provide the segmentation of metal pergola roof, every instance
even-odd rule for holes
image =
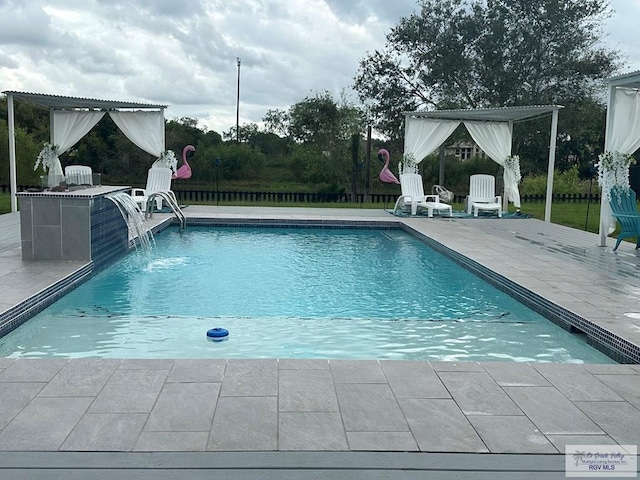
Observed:
[[[17,212],[17,178],[16,167],[14,111],[13,102],[14,98],[42,107],[49,109],[51,118],[51,128],[53,132],[53,110],[100,110],[104,111],[125,110],[161,110],[163,114],[168,105],[157,105],[138,102],[119,101],[45,94],[15,91],[8,91],[2,92],[7,98],[9,141],[9,163],[11,198],[11,212]],[[163,132],[163,143],[164,141],[164,130]]]
[[[501,107],[495,108],[463,109],[405,112],[404,116],[461,121],[480,121],[503,122],[512,122],[516,123],[541,117],[551,114],[556,111],[565,107],[561,105],[536,105],[532,106]]]
[[[640,89],[640,70],[612,77],[607,80],[609,87],[613,87],[632,88]]]
[[[56,95],[25,92],[13,91],[4,91],[2,93],[38,106],[57,110],[62,109],[95,109],[106,110],[129,109],[163,109],[169,107],[166,105],[158,105],[134,102],[106,100],[78,97],[72,97]]]

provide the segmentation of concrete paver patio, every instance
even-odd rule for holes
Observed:
[[[469,362],[436,362],[266,359],[254,360],[13,359],[0,357],[0,452],[32,451],[35,459],[44,451],[59,452],[236,452],[387,452],[471,453],[496,454],[562,454],[566,444],[640,444],[640,365],[599,365]],[[625,242],[615,254],[611,246],[596,247],[596,235],[534,220],[396,218],[381,210],[304,209],[191,206],[184,211],[191,218],[286,221],[311,220],[328,223],[332,220],[402,222],[406,227],[582,318],[588,325],[603,329],[637,349],[640,341],[640,252]],[[0,216],[0,315],[43,289],[40,281],[52,283],[83,265],[71,262],[21,262],[17,214]],[[563,460],[543,475],[530,478],[561,478]],[[0,454],[0,475],[24,471],[4,465]],[[514,455],[519,471],[529,469]],[[361,478],[378,478],[371,472]],[[480,469],[476,456],[469,458]]]
[[[517,369],[523,379],[515,384],[509,377],[509,364],[478,362],[435,362],[351,360],[200,359],[152,360],[74,359],[70,360],[0,359],[0,451],[389,451],[525,453],[563,453],[566,444],[640,444],[640,366],[609,365],[606,373],[583,365],[518,364]],[[583,380],[565,396],[564,375],[554,376],[555,366]]]

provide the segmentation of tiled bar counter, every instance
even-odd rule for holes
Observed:
[[[126,253],[128,247],[128,231],[127,226],[116,204],[107,198],[107,195],[130,190],[130,187],[115,186],[100,186],[68,192],[21,192],[17,194],[20,202],[20,211],[22,259],[26,261],[52,260],[93,261],[96,267]]]

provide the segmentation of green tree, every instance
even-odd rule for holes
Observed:
[[[214,131],[211,130],[204,133],[202,140],[202,143],[206,146],[213,146],[220,145],[222,142],[222,136],[218,133]]]
[[[360,63],[355,79],[355,88],[363,101],[368,102],[377,122],[377,128],[392,138],[400,137],[403,117],[400,112],[422,108],[470,108],[577,102],[585,98],[593,98],[599,91],[603,80],[618,68],[619,53],[600,46],[603,20],[610,14],[607,0],[420,0],[419,11],[402,19],[388,34],[385,48],[367,55]]]
[[[600,153],[602,153],[604,146],[604,135],[606,123],[606,108],[604,104],[598,101],[589,98],[574,104],[567,104],[566,109],[576,114],[562,115],[562,130],[566,134],[558,140],[557,160],[556,165],[560,171],[565,171],[576,165],[579,169],[580,175],[584,178],[590,176]]]
[[[34,171],[33,167],[44,142],[49,140],[49,117],[48,110],[23,101],[13,101],[16,155],[17,184],[23,186],[40,186],[40,175],[44,174],[43,170]],[[8,185],[10,181],[8,139],[8,109],[6,96],[2,95],[0,99],[0,184]]]
[[[257,123],[246,123],[239,126],[237,139],[242,143],[259,150],[267,155],[274,155],[278,156],[287,155],[289,148],[289,141],[266,129],[261,130]],[[234,126],[223,133],[223,138],[228,142],[235,142],[236,138],[236,127]]]
[[[166,123],[166,136],[165,138],[166,148],[173,151],[178,159],[178,166],[182,165],[182,153],[186,145],[193,145],[196,149],[193,155],[189,157],[188,161],[192,170],[192,177],[187,180],[179,180],[180,183],[186,182],[186,184],[209,184],[211,180],[215,158],[215,149],[222,145],[222,138],[220,134],[214,131],[208,131],[199,127],[197,119],[187,117],[183,117],[179,119],[174,119]]]
[[[349,103],[344,95],[337,102],[329,92],[323,91],[307,97],[292,106],[287,116],[280,116],[288,119],[289,124],[285,127],[296,146],[293,150],[292,168],[296,175],[311,183],[324,184],[332,191],[344,189],[350,182],[352,169],[351,148],[351,138],[354,134],[361,135],[365,130],[364,113],[357,107]]]
[[[264,128],[265,132],[274,134],[283,137],[289,137],[290,135],[289,129],[290,121],[289,112],[281,109],[268,109],[263,118]]]
[[[15,131],[17,184],[21,186],[40,186],[40,181],[39,176],[44,174],[43,170],[34,171],[34,165],[37,157],[42,145],[36,142],[30,134],[22,127],[16,127]],[[5,119],[0,118],[0,185],[9,185],[10,181],[10,174],[8,144],[8,125]]]
[[[302,143],[309,143],[320,146],[328,147],[330,143],[334,140],[338,132],[339,122],[339,113],[338,106],[330,93],[325,91],[304,99],[291,107],[290,114],[290,122],[289,129],[291,137],[297,142]]]
[[[265,155],[281,157],[288,155],[290,144],[286,138],[282,138],[275,134],[262,131],[259,131],[251,138],[250,145],[262,151]]]
[[[47,109],[42,107],[36,106],[24,101],[14,100],[14,119],[16,130],[19,126],[28,134],[34,136],[37,142],[44,142],[49,140],[49,113]],[[8,122],[8,109],[6,96],[2,95],[0,98],[0,118]]]
[[[232,126],[229,130],[223,132],[223,139],[228,142],[232,141],[236,141],[236,137],[240,143],[250,143],[251,139],[259,132],[259,126],[255,123],[246,123],[238,126],[238,133],[236,136],[236,126]]]
[[[202,140],[204,133],[197,125],[197,120],[189,117],[183,117],[179,119],[174,119],[166,122],[165,133],[165,142],[166,148],[174,151],[178,157],[186,145],[193,145],[197,147],[198,143]]]

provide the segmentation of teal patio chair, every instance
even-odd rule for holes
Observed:
[[[636,237],[636,249],[640,248],[640,213],[637,206],[636,199],[636,195],[634,191],[628,188],[623,188],[615,185],[611,190],[611,198],[609,202],[612,210],[612,214],[617,220],[621,227],[621,232],[617,238],[616,244],[613,250],[615,251],[624,238]]]

